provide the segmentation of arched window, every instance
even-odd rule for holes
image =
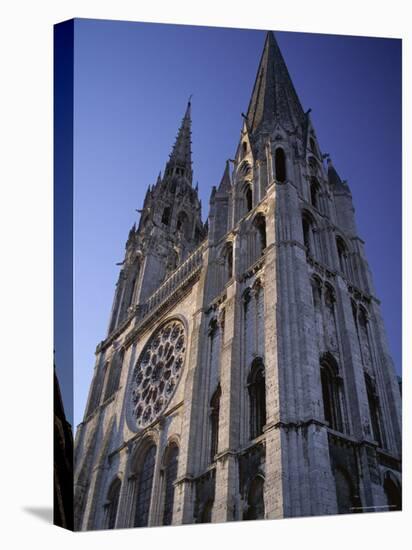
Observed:
[[[210,402],[210,423],[211,435],[210,454],[210,458],[211,462],[214,462],[216,453],[217,453],[218,449],[219,423],[220,405],[221,389],[219,385],[215,391]]]
[[[186,213],[182,211],[182,212],[179,213],[177,220],[176,230],[182,233],[187,239],[189,236],[189,221],[188,217]]]
[[[107,501],[105,505],[105,529],[114,529],[115,526],[118,507],[120,493],[121,483],[120,479],[117,476],[110,486],[107,497]]]
[[[249,488],[247,500],[247,508],[243,518],[246,520],[251,520],[264,519],[265,508],[264,505],[264,480],[262,476],[258,475],[252,481]]]
[[[252,440],[263,433],[263,428],[266,422],[266,399],[265,376],[265,371],[263,362],[261,358],[256,358],[252,364],[248,380],[248,385],[250,404],[250,436]]]
[[[99,365],[96,370],[92,383],[91,387],[91,391],[88,404],[86,416],[90,415],[99,406],[102,395],[103,385],[107,367],[107,363],[104,365]]]
[[[255,227],[257,231],[258,241],[258,252],[260,256],[262,254],[267,245],[266,236],[266,222],[265,218],[263,214],[258,214],[253,222]]]
[[[321,295],[322,289],[321,282],[318,278],[318,277],[313,276],[311,279],[312,295],[315,309],[320,309],[321,303]]]
[[[275,152],[275,168],[276,180],[281,183],[285,182],[286,178],[286,160],[284,150],[281,148],[277,148]]]
[[[136,285],[137,274],[136,273],[131,282],[130,289],[128,304],[128,308],[129,307],[132,305],[133,301],[135,285]]]
[[[389,511],[398,511],[402,510],[402,494],[401,487],[398,481],[392,473],[388,471],[385,475],[384,482],[384,489],[387,500],[388,508]]]
[[[108,378],[105,391],[104,400],[105,400],[112,396],[117,390],[119,386],[120,377],[123,360],[124,354],[124,350],[116,352],[115,353],[110,364],[108,374]]]
[[[252,192],[251,184],[246,184],[244,192],[246,208],[247,212],[249,212],[251,211],[253,207],[253,203]]]
[[[146,451],[139,474],[138,473],[137,486],[138,494],[136,503],[134,527],[143,527],[148,525],[149,514],[151,499],[152,489],[154,474],[156,450],[156,447],[153,443]]]
[[[318,153],[316,145],[314,139],[311,137],[309,141],[310,147],[311,152],[315,155],[318,155]]]
[[[314,220],[312,216],[308,211],[304,211],[302,215],[302,219],[303,241],[305,246],[308,254],[316,257],[317,253],[317,249],[315,237],[315,230],[316,228]]]
[[[172,523],[173,513],[174,495],[175,489],[174,484],[176,480],[177,476],[178,460],[179,450],[176,444],[172,444],[167,449],[165,455],[164,482],[165,485],[164,490],[164,500],[163,521],[163,525],[169,525]]]
[[[312,156],[310,156],[308,160],[309,168],[309,170],[312,175],[316,175],[317,174],[319,169],[317,160]]]
[[[242,159],[247,153],[247,144],[246,142],[242,142]]]
[[[227,242],[225,246],[223,256],[224,256],[225,274],[225,280],[226,282],[230,280],[233,276],[233,243],[231,242]]]
[[[362,511],[360,498],[355,489],[353,482],[346,471],[338,467],[334,473],[335,481],[338,510],[338,514],[357,513]]]
[[[361,353],[362,361],[366,370],[373,368],[372,367],[372,357],[369,337],[368,330],[368,317],[365,308],[360,305],[358,313],[358,320],[357,325],[359,341]]]
[[[337,367],[335,363],[328,358],[323,358],[321,361],[321,380],[324,414],[325,420],[329,423],[329,427],[337,431],[342,431],[343,427],[340,397],[340,383],[338,377]]]
[[[379,446],[382,446],[382,437],[380,425],[380,421],[379,400],[375,390],[375,388],[371,378],[369,374],[365,373],[365,382],[368,402],[371,424],[371,435],[373,439],[377,442]]]
[[[165,277],[166,277],[173,271],[177,268],[179,261],[179,259],[178,254],[176,250],[172,249],[169,254],[168,257],[167,261]]]
[[[348,261],[348,251],[345,243],[342,238],[338,236],[336,239],[336,243],[337,247],[339,262],[339,268],[342,273],[346,276],[348,275],[347,263]]]
[[[168,206],[164,208],[162,216],[162,220],[161,220],[164,225],[169,225],[170,219],[170,206],[169,208]]]
[[[324,307],[325,327],[326,345],[328,349],[338,351],[338,334],[336,320],[336,297],[335,292],[332,286],[326,282],[324,292],[324,301],[325,309]]]
[[[311,203],[313,207],[319,209],[319,196],[320,186],[316,178],[312,178],[311,180],[310,187],[310,195]]]

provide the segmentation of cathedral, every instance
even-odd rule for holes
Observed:
[[[401,395],[362,239],[358,236],[350,187],[339,176],[329,155],[322,154],[310,116],[302,107],[273,33],[268,31],[235,156],[226,162],[220,183],[211,190],[208,220],[203,224],[197,186],[193,186],[191,152],[191,105],[189,101],[165,170],[147,190],[138,224],[129,231],[105,338],[97,345],[95,367],[83,421],[78,427],[75,442],[74,514],[75,530],[104,529],[401,510]]]

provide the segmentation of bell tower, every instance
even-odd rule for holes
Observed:
[[[191,155],[191,100],[188,104],[169,158],[166,164],[163,177],[160,172],[156,184],[148,187],[144,201],[143,208],[139,210],[140,218],[138,226],[134,225],[130,230],[125,249],[125,256],[116,289],[109,327],[109,333],[115,329],[128,315],[129,308],[142,304],[160,285],[164,280],[197,246],[204,238],[206,231],[201,219],[201,202],[198,197],[198,187],[193,188],[192,183],[193,176]]]

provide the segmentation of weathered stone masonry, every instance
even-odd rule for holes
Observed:
[[[95,370],[84,418],[77,431],[75,458],[75,528],[88,529],[284,517],[401,509],[401,398],[362,241],[357,233],[349,184],[341,180],[328,156],[321,153],[309,112],[304,113],[273,34],[268,33],[235,158],[227,162],[220,185],[212,189],[208,222],[203,225],[197,189],[192,187],[191,138],[191,107],[189,103],[165,171],[147,191],[138,226],[131,228],[114,299],[107,337],[97,346]]]

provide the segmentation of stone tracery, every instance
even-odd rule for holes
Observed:
[[[164,410],[169,402],[180,379],[183,366],[186,348],[186,336],[184,327],[182,322],[175,319],[166,323],[152,335],[139,357],[133,372],[131,398],[132,413],[138,428],[145,427],[159,416]]]

